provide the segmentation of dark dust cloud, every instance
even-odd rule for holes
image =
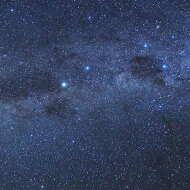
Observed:
[[[9,0],[0,0],[0,190],[190,190],[190,0]]]

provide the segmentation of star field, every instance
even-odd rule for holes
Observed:
[[[132,0],[21,0],[12,1],[2,0],[0,4],[0,103],[0,190],[126,190],[190,190],[190,58],[189,54],[190,8],[190,2],[186,0]]]

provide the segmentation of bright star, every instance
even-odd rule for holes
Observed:
[[[162,66],[163,69],[167,69],[167,65],[165,64],[163,65]]]
[[[147,42],[146,44],[145,42],[144,47],[147,48],[148,46]]]
[[[66,88],[67,87],[67,83],[66,82],[62,82],[61,85],[62,88]]]
[[[86,71],[90,70],[90,66],[86,66],[85,69]]]

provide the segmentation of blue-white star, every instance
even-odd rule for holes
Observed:
[[[162,69],[167,69],[167,65],[165,63],[163,66],[162,64]]]
[[[158,105],[158,109],[162,109],[163,105],[159,104],[161,105]]]
[[[66,82],[62,82],[61,85],[62,88],[66,88],[68,84]]]
[[[145,42],[144,47],[147,48],[148,46],[147,42],[146,44]]]
[[[87,71],[90,70],[90,66],[85,66],[85,70]]]

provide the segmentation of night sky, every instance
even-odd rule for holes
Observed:
[[[0,190],[190,190],[190,0],[0,0]]]

